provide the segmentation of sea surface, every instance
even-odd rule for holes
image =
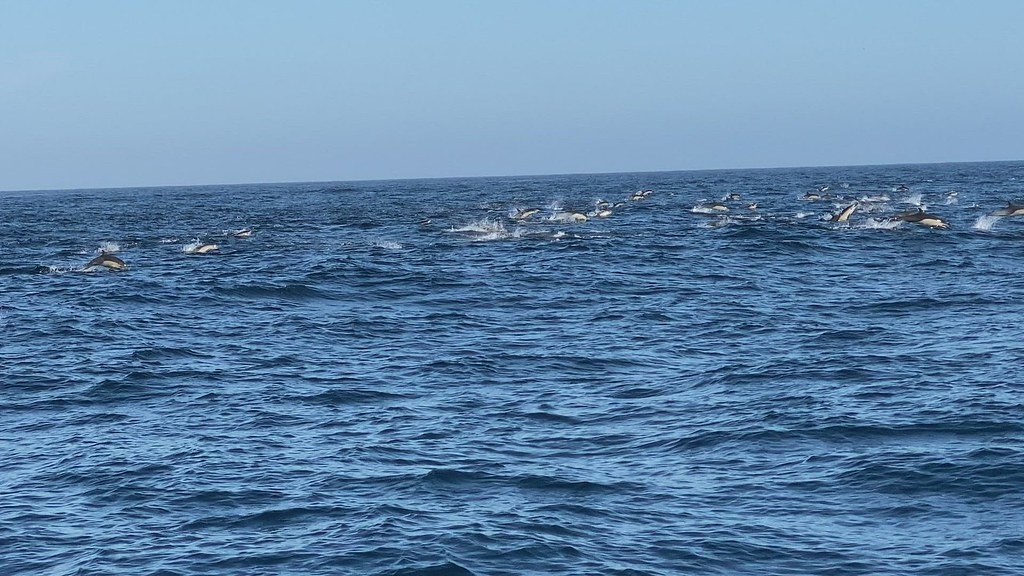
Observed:
[[[989,215],[1024,196],[1024,162],[20,192],[0,194],[0,574],[93,575],[498,575],[825,574],[1020,575],[1024,568],[1024,217]],[[104,251],[126,262],[124,272],[86,264]],[[949,223],[944,229],[908,221],[919,207]],[[847,222],[830,222],[831,215],[856,202]],[[609,202],[611,215],[597,216],[600,199]]]

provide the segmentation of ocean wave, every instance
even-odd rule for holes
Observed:
[[[296,301],[319,300],[331,300],[337,298],[329,292],[301,283],[289,283],[287,284],[243,284],[231,286],[220,286],[212,288],[215,294],[235,298],[254,300],[285,300]]]

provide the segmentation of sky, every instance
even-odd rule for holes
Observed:
[[[1013,0],[614,0],[388,0],[124,0],[0,0],[0,190],[13,190],[705,169],[943,162],[1024,159],[1024,2]]]

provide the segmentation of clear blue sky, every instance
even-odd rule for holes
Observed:
[[[86,1],[0,0],[0,190],[560,173],[1024,159],[1024,2],[1013,0],[807,0],[803,1],[487,0],[344,1],[176,0]]]

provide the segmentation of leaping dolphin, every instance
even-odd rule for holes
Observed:
[[[127,270],[128,266],[123,260],[111,254],[103,253],[102,254],[89,261],[84,268],[86,270],[102,266],[112,270],[121,271]]]
[[[720,213],[729,212],[730,210],[728,206],[722,202],[703,202],[694,207],[693,211],[708,213]]]
[[[850,216],[855,212],[858,207],[858,203],[854,202],[848,206],[837,213],[832,215],[829,221],[836,222],[847,222]]]
[[[195,248],[193,252],[202,254],[206,254],[215,251],[219,249],[219,245],[210,243],[206,243],[208,244],[203,244]]]
[[[1016,204],[1009,200],[1005,208],[998,209],[990,214],[992,216],[1024,216],[1024,205],[1020,204]]]
[[[925,212],[920,207],[917,211],[898,214],[895,219],[907,222],[919,224],[930,227],[944,229],[949,228],[949,224],[937,216]]]
[[[518,211],[513,217],[514,220],[521,221],[526,219],[541,211],[537,208],[527,208]]]

